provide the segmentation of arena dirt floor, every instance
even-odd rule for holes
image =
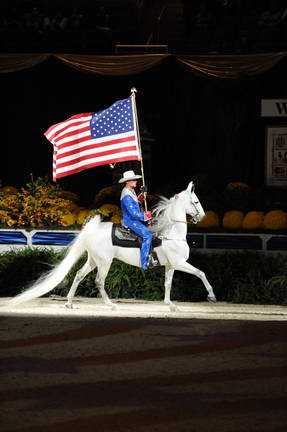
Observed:
[[[35,300],[13,310],[6,307],[8,299],[0,299],[1,387],[0,391],[1,409],[0,430],[28,432],[106,432],[110,431],[149,432],[238,432],[282,432],[287,430],[287,337],[287,307],[272,306],[235,305],[224,303],[178,303],[180,312],[171,312],[160,302],[117,301],[119,309],[112,312],[98,300],[76,298],[74,310],[66,310],[63,299],[54,297]]]

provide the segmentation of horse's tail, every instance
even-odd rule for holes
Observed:
[[[62,262],[55,266],[54,269],[43,275],[28,289],[15,297],[9,302],[7,306],[15,306],[46,294],[55,288],[65,277],[69,271],[85,251],[86,249],[86,240],[90,235],[96,229],[100,222],[100,216],[97,215],[89,221],[80,233],[69,247],[66,255]]]

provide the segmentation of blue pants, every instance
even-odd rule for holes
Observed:
[[[143,241],[141,247],[140,255],[141,261],[141,268],[146,269],[148,265],[149,256],[151,248],[152,238],[152,234],[145,225],[138,221],[133,221],[128,224],[129,228],[144,240]]]

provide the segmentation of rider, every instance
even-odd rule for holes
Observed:
[[[121,206],[123,218],[123,225],[128,227],[143,239],[140,252],[141,266],[144,270],[149,266],[151,245],[152,241],[152,234],[143,223],[152,219],[152,215],[150,211],[140,211],[139,202],[142,202],[144,198],[144,194],[147,190],[145,186],[141,186],[141,193],[138,198],[134,189],[137,184],[137,180],[142,177],[139,175],[135,175],[134,171],[130,170],[123,173],[123,178],[119,179],[119,183],[125,183],[125,186],[122,191],[121,196]]]

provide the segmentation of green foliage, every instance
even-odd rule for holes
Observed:
[[[164,273],[164,269],[160,268],[150,269],[145,271],[139,268],[133,267],[118,260],[114,260],[107,278],[106,283],[109,294],[112,298],[135,298],[149,300],[161,300],[163,297]]]
[[[237,281],[233,297],[233,303],[243,303],[248,304],[252,303],[261,304],[276,304],[287,305],[287,276],[276,276],[267,280],[263,278],[260,272],[255,270],[242,279]]]
[[[193,266],[203,271],[211,284],[219,301],[225,301],[237,303],[270,304],[287,305],[287,286],[286,261],[283,255],[268,256],[250,252],[215,254],[209,255],[192,252],[189,261]],[[57,251],[47,248],[35,249],[15,250],[0,254],[0,296],[14,296],[29,286],[38,278],[62,260],[66,251]],[[162,301],[164,297],[164,267],[159,267],[145,271],[117,260],[114,260],[106,280],[106,290],[111,298],[130,298]],[[202,281],[198,278],[192,275],[176,271],[173,278],[172,299],[178,301],[198,302],[206,300],[207,294]],[[87,259],[87,254],[84,254],[71,270],[59,286],[47,295],[56,294],[66,297],[77,271],[83,266]],[[95,297],[99,295],[95,282],[97,271],[96,269],[86,276],[79,286],[76,295],[88,297]]]
[[[59,253],[55,252],[51,249],[32,249],[28,248],[21,250],[14,250],[1,253],[0,258],[0,296],[13,296],[17,294],[40,277],[44,273],[48,272],[59,260]]]
[[[66,296],[72,284],[77,272],[82,268],[87,260],[87,252],[81,256],[81,257],[66,276],[60,285],[57,286],[52,292],[53,294],[62,296]],[[98,294],[98,290],[95,284],[95,280],[97,272],[96,269],[87,275],[87,277],[82,281],[78,287],[76,295],[80,296],[91,297],[96,297]],[[58,263],[62,260],[64,255],[66,251],[65,252],[59,253],[58,258]]]
[[[10,194],[0,193],[0,222],[9,227],[43,227],[47,225],[62,225],[62,216],[66,214],[71,204],[69,200],[64,199],[60,197],[61,190],[59,185],[50,184],[47,177],[34,179],[31,176],[31,181],[19,192],[15,194]]]

